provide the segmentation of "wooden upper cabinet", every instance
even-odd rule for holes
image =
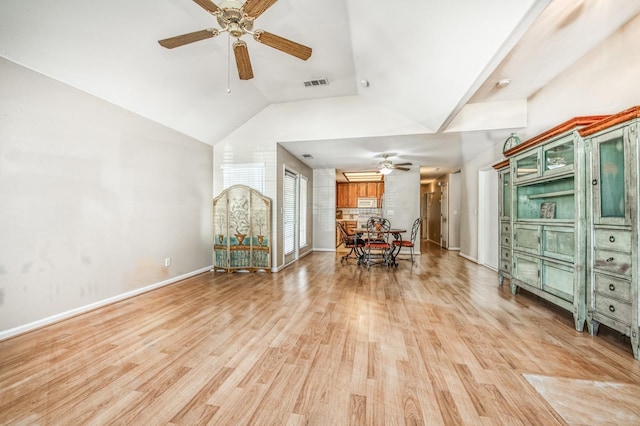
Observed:
[[[384,183],[380,182],[362,182],[360,183],[337,183],[336,197],[337,207],[340,208],[357,208],[357,199],[361,197],[370,198],[378,198],[378,206],[380,206],[380,199],[384,191]]]
[[[365,182],[361,182],[363,183],[357,183],[357,197],[368,197],[368,184]]]
[[[357,207],[358,189],[357,185],[353,184],[349,184],[348,186],[348,190],[347,205],[346,207],[355,208]]]
[[[337,183],[336,190],[336,199],[337,207],[339,208],[346,207],[347,205],[348,189],[348,185],[350,184],[344,183]]]

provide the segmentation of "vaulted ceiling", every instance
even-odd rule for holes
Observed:
[[[215,18],[192,0],[131,0],[95,1],[3,0],[0,4],[0,56],[75,87],[210,144],[215,144],[269,105],[315,99],[358,96],[379,107],[410,120],[425,130],[422,135],[390,135],[384,138],[351,138],[348,145],[337,139],[323,142],[341,149],[340,159],[327,148],[317,164],[331,164],[338,169],[356,167],[358,162],[371,161],[371,151],[399,153],[420,166],[438,157],[447,170],[459,164],[459,132],[519,127],[520,121],[495,123],[462,119],[489,102],[509,107],[526,106],[526,99],[640,12],[639,0],[481,0],[394,0],[279,0],[258,18],[254,26],[313,48],[312,56],[306,62],[245,37],[255,78],[240,82],[226,34],[169,50],[158,45],[157,40],[207,28],[220,28]],[[308,149],[303,140],[285,143],[286,148],[298,156]],[[329,85],[306,87],[302,82],[326,77]],[[508,87],[498,90],[496,83],[504,77],[512,80]],[[469,114],[458,114],[469,107]],[[450,147],[443,154],[443,143]]]

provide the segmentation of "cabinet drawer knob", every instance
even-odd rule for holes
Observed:
[[[611,291],[615,291],[615,285],[613,284],[609,284],[609,290]]]
[[[612,234],[609,238],[609,241],[613,243],[614,241],[615,243],[615,238]]]
[[[507,251],[505,254],[505,257],[508,257],[509,255],[509,254]]]
[[[593,179],[592,181],[592,185],[597,185],[598,183],[597,179]]]
[[[606,259],[606,262],[613,262],[614,260],[614,258],[612,257],[610,257]]]
[[[505,242],[508,243],[509,243],[509,239],[507,238],[505,238]]]
[[[615,306],[611,305],[609,305],[609,311],[611,312],[615,312]]]

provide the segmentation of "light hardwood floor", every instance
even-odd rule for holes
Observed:
[[[603,327],[598,338],[574,330],[571,315],[525,292],[512,296],[507,285],[498,288],[496,273],[425,242],[416,265],[404,261],[396,271],[373,266],[370,272],[351,261],[341,264],[336,253],[314,253],[278,273],[207,273],[0,343],[0,424],[104,424],[327,425],[468,424],[473,425],[640,424],[640,363],[632,358],[628,340]]]

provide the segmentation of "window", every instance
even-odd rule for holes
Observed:
[[[305,247],[307,244],[307,207],[308,179],[304,176],[300,175],[300,188],[299,192],[300,216],[299,220],[300,224],[299,230],[300,234],[299,236],[300,240],[300,247]]]
[[[283,241],[284,246],[283,247],[285,255],[291,254],[294,250],[295,246],[295,216],[296,211],[295,207],[296,203],[296,186],[297,176],[289,171],[286,171],[284,176],[283,189]]]
[[[239,184],[248,186],[264,194],[265,190],[265,163],[245,163],[243,164],[224,164],[220,167],[223,171],[223,189],[229,188],[231,186]]]

